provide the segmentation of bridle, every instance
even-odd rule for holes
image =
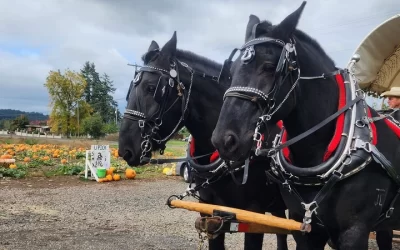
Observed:
[[[232,64],[232,59],[237,51],[244,51],[240,61],[244,64],[249,64],[255,57],[256,52],[254,46],[267,43],[280,46],[282,50],[274,75],[273,88],[267,93],[265,93],[260,89],[244,86],[234,86],[229,88],[224,95],[224,102],[227,97],[234,97],[243,99],[255,103],[261,111],[261,115],[258,119],[253,137],[253,139],[256,143],[255,155],[259,156],[262,145],[262,129],[266,127],[266,123],[271,120],[272,116],[278,111],[293,92],[301,79],[313,80],[314,79],[324,79],[335,74],[336,72],[325,74],[319,76],[301,77],[300,68],[297,59],[296,44],[294,38],[291,39],[286,43],[282,40],[269,37],[263,37],[255,38],[255,31],[258,24],[255,24],[253,28],[252,38],[239,48],[235,48],[228,59],[224,63],[224,73],[229,74],[228,78],[231,78],[230,71]],[[276,99],[280,89],[288,77],[290,77],[291,83],[291,87],[281,102],[276,106]],[[294,99],[296,102],[296,95],[294,95]]]
[[[250,101],[256,104],[261,112],[261,116],[259,117],[253,138],[257,145],[255,153],[257,156],[262,144],[261,128],[267,121],[271,120],[273,114],[275,114],[282,106],[297,85],[299,79],[301,79],[300,74],[300,69],[297,65],[296,57],[297,57],[294,40],[286,43],[281,40],[268,37],[260,37],[258,38],[254,38],[246,42],[242,47],[234,49],[229,58],[224,62],[224,67],[230,69],[233,57],[237,51],[243,51],[241,62],[244,64],[249,64],[255,57],[256,52],[254,46],[267,43],[274,44],[283,48],[274,75],[274,80],[272,89],[267,94],[256,88],[241,86],[234,86],[229,88],[224,95],[224,100],[228,97],[234,97]],[[281,103],[275,107],[276,101],[276,96],[288,76],[293,80],[293,73],[297,70],[297,78]]]
[[[135,77],[130,86],[127,96],[127,102],[131,89],[137,92],[137,88],[141,82],[143,73],[146,72],[159,75],[158,82],[153,97],[156,100],[159,89],[161,87],[161,98],[159,101],[159,107],[157,111],[150,115],[146,115],[146,111],[141,108],[138,97],[136,100],[137,110],[126,109],[124,113],[124,118],[139,122],[142,140],[141,145],[141,151],[140,163],[149,163],[151,159],[145,156],[152,150],[152,141],[158,143],[160,146],[160,155],[164,153],[166,142],[175,134],[181,123],[187,115],[187,110],[192,88],[194,74],[200,75],[203,77],[209,77],[218,82],[218,78],[214,76],[209,76],[204,73],[197,72],[195,71],[185,63],[178,60],[178,58],[170,61],[170,67],[169,71],[164,69],[152,66],[147,64],[140,68],[139,71],[135,72]],[[156,139],[161,137],[158,132],[162,122],[163,116],[177,103],[180,98],[181,100],[181,117],[169,135],[161,139]],[[178,67],[178,63],[188,70],[190,74],[190,80],[189,89],[187,90],[181,81]],[[174,88],[177,90],[177,97],[173,103],[168,107],[167,106],[169,98]],[[164,77],[168,80],[168,85],[160,86],[160,85]]]

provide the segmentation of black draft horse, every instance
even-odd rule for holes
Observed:
[[[323,249],[329,237],[339,249],[367,250],[370,231],[377,231],[377,239],[380,249],[391,249],[392,230],[400,227],[400,212],[398,198],[400,191],[399,161],[400,156],[399,129],[388,119],[382,117],[365,103],[365,94],[358,86],[348,69],[339,69],[314,39],[296,28],[305,5],[304,1],[301,7],[285,18],[281,23],[274,25],[267,21],[261,22],[258,17],[251,15],[247,28],[245,44],[241,48],[235,49],[225,64],[230,65],[231,86],[224,95],[224,101],[218,121],[211,140],[223,159],[237,161],[245,160],[254,152],[259,156],[272,157],[274,164],[268,174],[274,181],[281,184],[281,191],[292,219],[312,225],[312,231],[304,236],[294,233],[298,249]],[[274,142],[272,147],[251,149],[259,134],[267,130],[279,120],[283,121],[284,128]],[[233,62],[232,57],[239,50],[241,55]],[[359,58],[355,57],[352,63],[356,63]]]
[[[222,104],[222,98],[224,93],[229,86],[229,79],[218,78],[222,65],[191,52],[177,49],[176,31],[170,40],[160,49],[158,44],[153,40],[146,53],[142,58],[145,66],[141,68],[132,82],[127,98],[128,103],[120,129],[119,142],[119,154],[131,167],[147,163],[151,157],[151,150],[163,150],[166,143],[172,135],[184,126],[187,127],[193,138],[191,143],[195,144],[193,157],[208,155],[189,162],[193,170],[196,187],[201,187],[205,182],[210,183],[199,190],[200,200],[204,202],[238,208],[261,213],[270,212],[276,216],[286,218],[285,212],[286,208],[280,194],[278,185],[269,183],[265,172],[265,165],[269,163],[269,159],[256,160],[251,164],[247,182],[243,185],[234,182],[242,182],[244,170],[239,170],[232,172],[219,157],[210,162],[216,154],[211,155],[215,150],[211,142],[211,135],[217,121]],[[263,234],[257,234],[245,233],[245,249],[262,249],[263,239]],[[209,239],[209,249],[225,249],[224,244],[225,234],[220,234],[214,239]],[[287,249],[287,235],[277,235],[277,244],[279,250]],[[275,135],[281,130],[276,125],[274,131]],[[266,139],[266,143],[270,145],[272,136]]]

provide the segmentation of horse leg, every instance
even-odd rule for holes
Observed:
[[[394,230],[382,230],[380,231],[376,231],[376,238],[377,244],[380,250],[390,250],[392,249],[393,231]]]
[[[225,237],[225,233],[222,233],[213,239],[208,239],[208,243],[209,247],[208,249],[213,250],[225,250],[225,244],[224,246]],[[209,215],[201,213],[200,212],[201,217],[209,217]]]
[[[260,250],[262,249],[264,234],[249,233],[245,233],[244,246],[244,250]],[[260,213],[264,214],[264,211],[261,211],[261,209],[259,205],[254,203],[245,209],[252,212]]]
[[[252,233],[245,233],[245,240],[244,249],[247,250],[261,250],[262,248],[264,234]]]
[[[209,250],[225,250],[224,239],[225,241],[225,233],[222,233],[217,236],[217,237],[213,239],[209,239],[208,241],[209,245]]]
[[[287,241],[287,235],[285,234],[276,234],[277,238],[277,249],[280,250],[288,250]],[[271,213],[272,215],[283,218],[286,218],[285,210],[278,210],[280,211],[272,212]]]
[[[292,235],[295,240],[296,244],[296,250],[324,250],[328,240],[329,240],[329,235],[325,228],[322,227],[317,224],[313,223],[312,224],[312,229],[310,233],[303,233],[299,231],[293,231]],[[289,218],[298,221],[302,221],[303,219],[303,215],[291,213],[289,209]],[[315,220],[315,218],[312,219]]]
[[[368,243],[369,235],[370,231],[369,230],[366,226],[359,223],[355,224],[350,227],[343,230],[339,232],[338,243],[337,245],[339,250],[351,250],[355,249],[360,250],[368,250]]]

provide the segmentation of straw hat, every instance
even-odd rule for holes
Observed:
[[[393,87],[389,90],[391,91],[386,91],[381,94],[381,96],[391,96],[400,97],[400,87]]]

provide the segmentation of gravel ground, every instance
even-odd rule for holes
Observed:
[[[181,209],[170,209],[165,204],[168,197],[173,194],[180,194],[185,190],[187,185],[178,177],[148,181],[139,180],[104,183],[84,182],[71,177],[50,178],[38,178],[27,180],[0,180],[1,191],[0,196],[0,250],[39,249],[49,250],[64,249],[100,249],[197,249],[199,241],[194,225],[194,221],[198,216],[197,212],[192,212]],[[227,249],[243,249],[243,234],[227,234],[226,239]],[[275,235],[265,235],[264,249],[275,249]],[[290,235],[288,238],[290,249],[295,249],[294,241]],[[372,246],[376,242],[371,241],[371,249],[378,249]]]

